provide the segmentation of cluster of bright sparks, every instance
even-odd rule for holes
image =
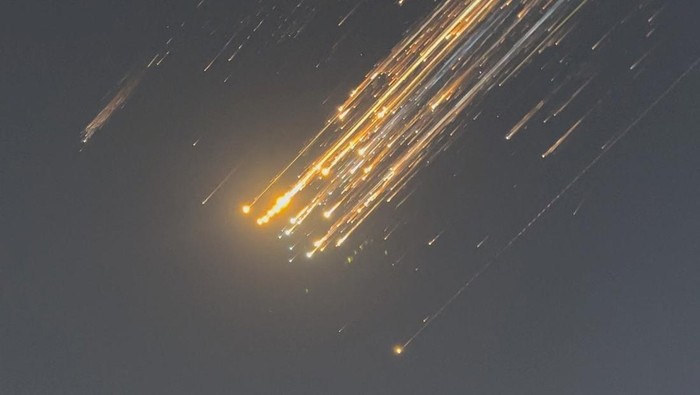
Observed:
[[[327,124],[249,205],[242,206],[243,213],[253,213],[257,204],[269,201],[269,206],[257,216],[257,224],[265,225],[284,215],[290,214],[281,234],[290,236],[313,221],[312,231],[305,229],[303,234],[315,236],[306,255],[310,257],[330,246],[340,246],[383,203],[392,201],[421,169],[453,142],[456,134],[462,127],[460,115],[475,108],[488,92],[515,76],[534,56],[548,47],[556,45],[571,31],[576,22],[574,17],[589,0],[446,0],[396,46],[385,60],[379,63],[351,93]],[[310,158],[294,183],[278,197],[267,196],[301,158]],[[540,105],[532,111],[538,111],[544,106]]]

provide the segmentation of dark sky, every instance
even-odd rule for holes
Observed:
[[[397,358],[391,348],[405,341],[479,269],[488,262],[593,158],[598,144],[626,127],[700,56],[698,6],[689,1],[652,1],[654,10],[662,10],[652,45],[633,27],[618,34],[602,59],[573,58],[571,72],[594,67],[604,76],[595,90],[610,100],[581,137],[553,160],[541,160],[542,135],[507,145],[502,137],[537,95],[542,73],[533,71],[484,101],[482,118],[410,185],[417,190],[402,211],[381,210],[364,224],[352,247],[289,264],[287,246],[240,214],[240,204],[256,194],[317,130],[350,89],[400,40],[404,32],[436,7],[432,0],[407,0],[402,8],[390,0],[364,1],[340,28],[336,25],[358,1],[306,1],[291,21],[304,29],[295,37],[286,37],[272,21],[244,47],[236,61],[215,63],[207,73],[202,71],[240,21],[262,9],[273,20],[297,1],[206,1],[198,11],[195,1],[33,1],[19,2],[5,12],[0,47],[0,313],[0,394],[438,393],[517,394],[693,394],[700,385],[700,243],[700,135],[700,70],[693,70],[531,228],[509,248]],[[149,70],[126,105],[83,147],[79,133],[111,98],[123,77],[136,71],[166,47],[172,52],[156,70]],[[625,0],[618,3],[593,2],[609,20],[591,11],[577,39],[591,42],[640,1]],[[612,66],[639,58],[647,47],[655,49],[638,79],[615,73]],[[201,202],[236,165],[238,169],[205,206]],[[403,225],[388,243],[381,242],[384,228],[397,222]],[[428,248],[426,242],[443,231],[436,245]],[[596,100],[583,99],[582,111]]]

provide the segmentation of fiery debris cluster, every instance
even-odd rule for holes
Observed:
[[[550,46],[555,46],[572,31],[578,13],[588,1],[548,0],[523,1],[477,0],[473,1],[445,1],[403,39],[366,77],[350,94],[326,125],[285,169],[250,203],[243,207],[243,213],[256,213],[258,225],[268,224],[284,214],[289,218],[281,233],[288,236],[300,231],[315,216],[326,222],[309,246],[308,257],[331,246],[340,246],[382,203],[391,202],[429,161],[450,145],[463,125],[459,115],[477,108],[484,95],[515,76],[531,58]],[[300,160],[307,160],[296,182],[278,197],[267,196],[273,188]],[[557,140],[547,154],[551,153],[576,127]],[[544,102],[534,108],[529,117],[546,107]],[[254,210],[263,201],[271,203],[266,209]],[[517,131],[517,126],[505,136],[510,139]],[[311,235],[321,227],[314,225]]]

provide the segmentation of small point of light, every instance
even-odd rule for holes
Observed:
[[[324,168],[321,170],[321,174],[325,177],[329,175],[330,173],[330,169],[328,168]]]
[[[404,348],[400,345],[396,345],[393,347],[393,351],[394,355],[398,356],[402,354],[404,350]]]
[[[250,213],[251,209],[252,208],[248,205],[244,205],[243,207],[242,205],[242,211],[245,215],[246,214]]]

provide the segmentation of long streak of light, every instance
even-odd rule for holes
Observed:
[[[222,180],[211,192],[201,203],[203,205],[207,204],[207,203],[219,190],[228,180],[231,176],[238,168],[238,166],[234,166],[229,172]]]
[[[208,71],[211,67],[216,61],[223,53],[233,40],[235,37],[235,35],[232,35],[223,46],[216,55],[212,59],[203,70],[204,72]]]
[[[471,276],[467,280],[430,318],[421,325],[418,329],[401,347],[402,351],[409,345],[437,318],[478,278],[487,270],[526,233],[582,178],[625,136],[638,125],[640,121],[644,119],[688,74],[700,64],[700,58],[692,63],[687,69],[630,124],[614,136],[585,167],[574,176],[572,180],[568,183],[500,250],[496,253],[494,257],[490,260]]]
[[[591,113],[601,102],[600,101],[594,106],[565,132],[548,150],[541,155],[542,158],[545,158],[554,153],[570,136],[579,126]]]
[[[351,17],[364,2],[365,1],[360,1],[341,19],[337,26],[339,27],[343,25],[346,21],[347,19]]]

